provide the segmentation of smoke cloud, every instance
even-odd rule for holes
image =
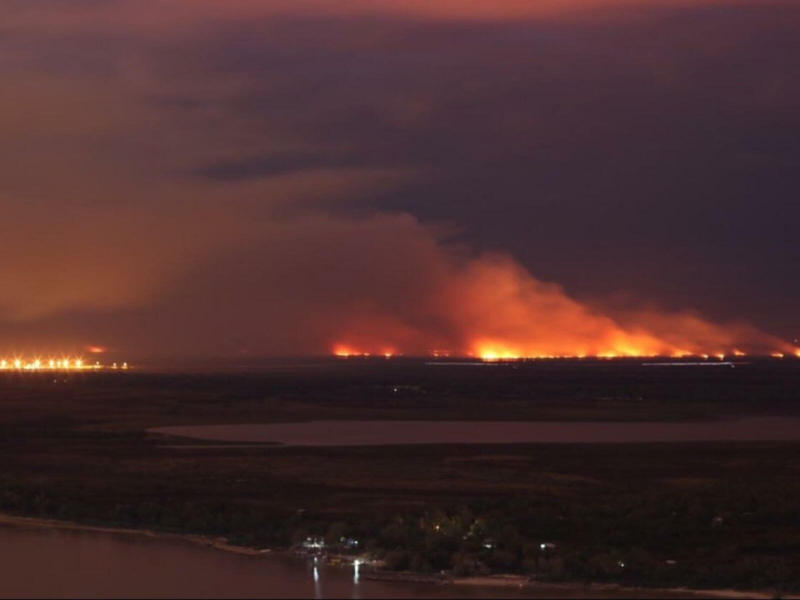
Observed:
[[[708,278],[707,294],[739,280],[740,273],[718,266],[739,264],[705,253],[709,268],[693,280],[694,291],[665,275],[667,310],[653,309],[653,281],[640,308],[617,309],[589,298],[622,289],[636,296],[654,269],[639,267],[636,256],[665,257],[676,234],[699,222],[727,253],[738,251],[744,223],[769,221],[782,197],[783,172],[796,158],[787,144],[752,138],[764,111],[791,120],[800,88],[774,61],[756,73],[738,71],[723,109],[752,118],[729,132],[730,120],[706,114],[707,98],[688,95],[701,77],[726,77],[727,55],[739,56],[734,34],[768,21],[730,8],[707,13],[727,24],[727,38],[693,30],[679,51],[649,45],[655,22],[671,22],[692,3],[662,2],[657,10],[601,0],[565,2],[370,2],[162,0],[143,8],[139,2],[12,0],[0,7],[0,70],[5,92],[0,100],[0,350],[53,352],[96,345],[137,356],[283,355],[340,353],[473,355],[494,358],[522,356],[659,355],[793,352],[792,346],[746,322],[715,313],[700,284]],[[754,214],[732,174],[757,172],[777,187]],[[681,198],[684,191],[709,196],[694,165],[701,165],[714,185],[736,187],[720,218],[717,204]],[[785,245],[746,232],[748,248],[785,253]],[[632,53],[620,48],[606,29],[649,51]],[[670,200],[646,194],[652,176],[663,183]],[[789,14],[786,37],[763,24],[770,39],[794,40]],[[674,162],[680,153],[685,169],[675,177]],[[693,219],[674,220],[684,204]],[[772,282],[785,280],[785,270],[772,273]],[[709,130],[707,140],[684,133]]]

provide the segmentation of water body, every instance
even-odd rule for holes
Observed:
[[[151,432],[217,442],[276,443],[293,446],[352,446],[430,444],[582,443],[608,443],[762,441],[800,441],[800,418],[763,417],[746,419],[694,422],[540,422],[485,421],[320,421],[285,423],[155,427]]]
[[[528,589],[399,583],[368,580],[355,575],[354,569],[317,565],[313,561],[282,556],[252,557],[228,553],[175,540],[152,539],[140,536],[51,529],[0,527],[0,598],[352,598],[523,598],[638,597],[634,591],[625,593],[596,590],[581,586],[575,589],[554,588]],[[653,597],[664,597],[663,593],[653,593]]]

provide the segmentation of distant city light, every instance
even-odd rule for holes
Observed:
[[[110,367],[99,362],[91,364],[86,363],[84,359],[80,357],[57,358],[53,357],[44,358],[36,357],[16,357],[0,359],[0,372],[18,371],[23,372],[76,372],[97,371],[111,368],[116,369],[129,370],[128,362],[115,363]]]

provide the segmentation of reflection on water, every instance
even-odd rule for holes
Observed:
[[[58,530],[0,527],[0,598],[310,598],[503,598],[512,597],[543,598],[557,596],[564,598],[595,597],[637,597],[637,594],[592,590],[583,586],[576,589],[544,588],[532,590],[425,584],[393,583],[363,579],[359,564],[346,568],[331,567],[320,561],[307,561],[280,555],[256,557],[227,553],[177,540],[160,540],[141,536]]]
[[[105,597],[248,598],[349,598],[456,597],[481,597],[487,591],[458,590],[445,586],[431,586],[373,581],[360,578],[359,567],[331,567],[320,561],[299,559],[278,555],[259,557],[237,555],[174,540],[161,540],[131,535],[115,535],[102,533],[2,527],[0,531],[0,598],[61,597],[101,598]]]
[[[576,443],[700,442],[705,441],[800,441],[800,418],[761,417],[748,419],[693,422],[567,422],[471,421],[318,421],[292,423],[182,426],[154,428],[152,432],[212,441],[263,443],[276,442],[288,445],[318,446],[436,444]]]

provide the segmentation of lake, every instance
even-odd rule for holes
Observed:
[[[501,444],[524,443],[608,443],[762,441],[800,441],[800,418],[759,417],[753,418],[695,422],[562,422],[476,421],[317,421],[282,423],[180,426],[152,428],[150,432],[214,442],[276,443],[293,446],[356,446],[424,444]]]

